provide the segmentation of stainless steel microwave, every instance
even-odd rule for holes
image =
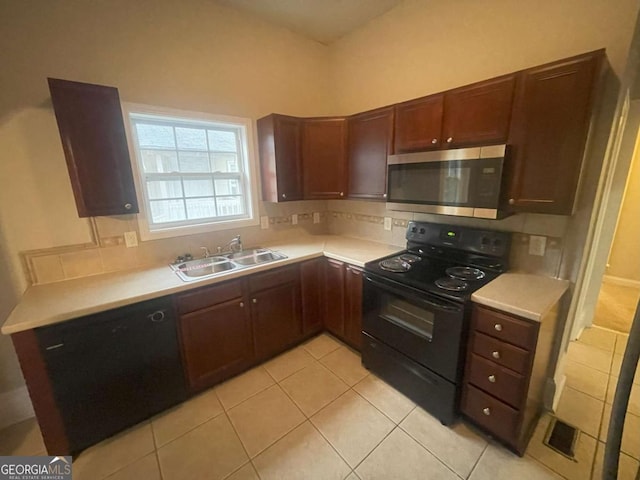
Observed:
[[[495,219],[505,216],[499,211],[500,193],[504,160],[508,152],[507,145],[488,146],[458,149],[390,155],[387,164],[387,209],[396,210]]]

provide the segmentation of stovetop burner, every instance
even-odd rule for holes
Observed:
[[[444,277],[435,281],[436,286],[440,288],[448,291],[459,292],[466,290],[468,288],[468,284],[466,281],[455,278],[449,277]]]
[[[421,260],[421,257],[417,255],[409,253],[401,254],[398,258],[401,260],[410,264],[417,262]]]
[[[379,264],[380,268],[384,270],[397,273],[406,272],[410,270],[412,266],[408,262],[401,259],[401,257],[395,257],[380,261]]]
[[[463,266],[456,266],[445,269],[446,274],[455,279],[466,280],[479,280],[485,277],[485,273],[481,270],[476,268]]]

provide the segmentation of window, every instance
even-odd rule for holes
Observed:
[[[206,114],[157,110],[139,106],[126,106],[130,122],[130,136],[138,179],[138,194],[141,200],[140,231],[143,239],[159,238],[258,224],[252,213],[256,210],[252,193],[253,177],[248,146],[250,120],[225,117],[213,117]]]

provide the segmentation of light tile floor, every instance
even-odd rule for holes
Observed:
[[[570,347],[566,387],[557,415],[583,429],[577,447],[576,463],[543,446],[542,441],[550,416],[543,416],[526,453],[521,459],[461,421],[449,429],[362,367],[358,355],[328,335],[322,335],[276,358],[83,452],[74,462],[74,479],[147,480],[227,479],[231,480],[268,479],[442,479],[501,480],[524,479],[600,479],[608,419],[616,374],[616,356],[621,356],[624,336],[594,327]],[[31,419],[0,432],[0,455],[45,455],[44,448],[35,419]],[[640,459],[640,417],[630,412],[622,447],[620,479],[633,479]]]

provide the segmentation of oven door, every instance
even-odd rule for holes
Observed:
[[[461,349],[465,339],[465,317],[463,305],[441,299],[367,272],[364,277],[363,306],[363,331],[445,378],[455,383],[460,381],[462,373],[462,353]]]

